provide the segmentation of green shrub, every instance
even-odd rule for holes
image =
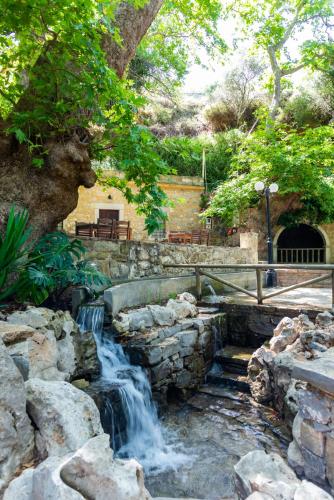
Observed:
[[[202,160],[203,148],[206,153],[206,165],[208,186],[210,190],[215,188],[221,181],[226,180],[230,170],[231,162],[233,156],[243,136],[242,132],[237,130],[233,130],[228,132],[214,135],[213,137],[201,136],[193,138],[189,137],[171,137],[163,139],[157,146],[157,152],[170,168],[174,169],[178,175],[193,176],[202,176]]]
[[[15,299],[21,302],[30,301],[39,306],[48,299],[55,304],[64,290],[72,285],[101,286],[109,284],[110,280],[103,273],[99,272],[94,264],[83,259],[86,250],[81,241],[76,239],[71,240],[67,235],[61,232],[56,232],[47,234],[38,240],[27,245],[27,241],[31,233],[31,229],[28,225],[28,214],[25,210],[15,214],[15,209],[11,208],[3,237],[0,235],[0,301],[8,299]]]

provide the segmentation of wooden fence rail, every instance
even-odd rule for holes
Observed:
[[[262,304],[264,300],[282,294],[300,287],[304,287],[331,278],[332,300],[332,308],[334,311],[334,265],[330,264],[324,264],[320,265],[312,264],[207,264],[167,264],[163,266],[166,268],[183,268],[194,269],[196,278],[196,288],[197,298],[201,300],[202,294],[202,285],[201,276],[205,276],[238,291],[246,294],[256,299],[258,304]],[[307,270],[328,271],[327,273],[305,281],[264,294],[262,284],[262,271],[270,269],[278,269],[293,270],[297,269]],[[206,270],[209,269],[234,269],[239,270],[252,269],[256,271],[256,291],[250,291],[236,284],[221,278],[215,274]]]

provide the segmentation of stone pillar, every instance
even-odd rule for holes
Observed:
[[[246,232],[244,233],[240,233],[240,248],[243,249],[247,249],[251,250],[251,263],[255,264],[258,263],[258,233],[252,232]]]

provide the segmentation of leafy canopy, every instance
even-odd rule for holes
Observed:
[[[144,101],[132,88],[131,80],[118,78],[114,70],[108,65],[102,42],[103,37],[107,34],[121,46],[123,41],[115,21],[115,13],[122,0],[3,0],[0,22],[0,114],[8,131],[15,134],[19,142],[28,144],[32,163],[37,167],[43,167],[50,141],[66,140],[75,133],[89,145],[90,157],[97,160],[110,159],[113,166],[124,172],[125,181],[134,180],[139,190],[134,196],[124,183],[111,178],[108,182],[122,190],[129,201],[139,203],[139,210],[146,215],[147,230],[153,231],[165,215],[160,207],[166,203],[166,198],[156,185],[160,174],[169,172],[167,168],[154,152],[154,139],[138,124],[137,111]],[[138,53],[145,53],[162,72],[172,65],[178,80],[185,75],[190,40],[198,39],[198,43],[210,48],[220,40],[216,28],[221,3],[217,0],[192,0],[190,4],[185,0],[166,0],[154,25],[142,43]],[[144,7],[148,0],[126,0],[136,8]]]
[[[247,137],[232,161],[233,168],[228,180],[220,185],[214,194],[210,206],[206,212],[205,216],[218,216],[228,225],[232,224],[240,214],[250,206],[255,206],[259,199],[254,187],[256,181],[262,181],[266,183],[277,182],[279,186],[279,194],[283,196],[298,192],[304,209],[298,213],[298,217],[313,223],[330,222],[334,220],[334,126],[326,126],[306,129],[302,132],[289,129],[280,124],[273,124],[270,128],[262,126],[251,135]]]

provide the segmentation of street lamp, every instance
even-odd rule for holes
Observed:
[[[267,237],[268,259],[268,264],[273,264],[273,249],[272,234],[270,212],[270,194],[278,193],[278,186],[276,183],[272,183],[268,188],[262,181],[258,181],[255,185],[255,190],[260,194],[264,194],[266,198],[266,209],[267,231]],[[275,269],[268,269],[266,273],[266,287],[273,287],[277,285],[277,277]]]

